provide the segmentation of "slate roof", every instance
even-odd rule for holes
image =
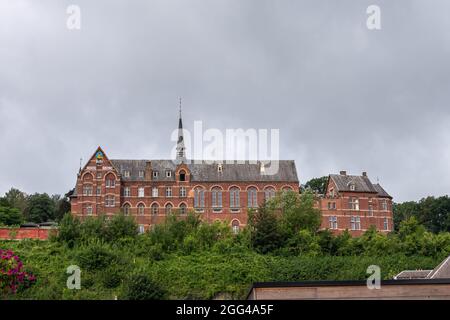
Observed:
[[[355,175],[331,174],[330,177],[334,182],[337,188],[338,192],[342,191],[353,192],[362,192],[377,193],[381,197],[385,197],[392,198],[381,186],[380,184],[373,184],[368,177],[363,175],[359,176]],[[351,183],[355,185],[355,190],[353,191],[350,188]]]
[[[396,279],[450,279],[450,256],[445,259],[437,266],[432,270],[406,270],[401,272],[393,278]]]
[[[377,183],[378,184],[373,184],[374,187],[377,191],[379,196],[381,197],[385,197],[392,198],[381,186],[381,185]]]
[[[355,191],[360,192],[369,192],[376,193],[378,192],[367,176],[345,175],[331,174],[330,177],[334,182],[338,190],[336,191],[352,191],[349,186],[353,183],[355,186]]]
[[[393,278],[396,280],[405,279],[426,279],[428,275],[433,271],[431,270],[406,270],[401,272]]]
[[[222,163],[222,172],[218,172],[218,163],[209,163],[202,161],[201,163],[193,162],[186,164],[191,173],[191,181],[198,182],[222,182],[227,181],[231,182],[235,181],[262,182],[298,182],[298,177],[294,160],[281,160],[277,162],[279,166],[277,173],[273,175],[261,174],[260,167],[262,162],[251,163],[248,161],[241,163],[236,162],[228,165],[224,160]],[[139,181],[145,179],[139,176],[139,171],[145,171],[146,163],[150,161],[152,170],[159,172],[158,178],[152,179],[158,181],[175,181],[174,172],[177,166],[177,162],[170,160],[117,160],[111,160],[113,165],[122,175],[122,180],[127,181]],[[172,177],[166,177],[166,170],[172,171]],[[123,175],[124,171],[129,171],[131,176],[127,177]],[[268,168],[270,164],[265,167]]]

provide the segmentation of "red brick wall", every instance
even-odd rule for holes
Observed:
[[[32,239],[47,240],[52,232],[56,232],[56,229],[33,228],[0,228],[0,239],[7,240],[13,240]]]

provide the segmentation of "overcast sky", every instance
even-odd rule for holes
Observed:
[[[74,186],[80,157],[86,160],[100,144],[110,158],[150,159],[169,158],[172,147],[170,136],[177,123],[179,97],[183,97],[183,113],[185,128],[192,130],[194,120],[202,120],[204,128],[280,129],[280,159],[295,159],[300,181],[345,170],[354,175],[366,170],[374,183],[378,180],[396,201],[417,200],[424,196],[449,194],[450,187],[450,1],[348,1],[250,0],[72,1],[50,0],[40,1],[0,0],[0,195],[13,186],[27,192],[65,193]],[[381,7],[381,30],[368,30],[366,9],[372,3]],[[68,30],[66,7],[71,4],[79,5],[81,12],[81,30]]]

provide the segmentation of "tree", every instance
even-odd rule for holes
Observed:
[[[53,202],[54,200],[55,208],[55,215],[54,217],[56,221],[60,221],[65,214],[71,211],[71,205],[68,197],[67,194],[63,197],[59,195],[53,195],[52,198]]]
[[[305,191],[300,195],[292,191],[287,191],[276,194],[276,197],[268,201],[267,205],[270,210],[275,211],[281,211],[281,221],[280,221],[282,230],[288,238],[298,234],[297,233],[301,230],[307,230],[314,233],[317,232],[321,224],[321,211],[314,207],[314,194],[310,191]]]
[[[27,206],[27,195],[23,192],[17,189],[13,188],[11,188],[7,193],[6,191],[5,196],[4,198],[7,202],[10,207],[19,209],[20,213],[24,212]]]
[[[305,184],[304,189],[307,190],[309,189],[313,191],[313,192],[317,192],[321,194],[324,194],[326,190],[325,190],[327,182],[328,182],[328,176],[324,176],[319,178],[314,178],[310,180]]]
[[[267,253],[279,248],[282,244],[283,240],[279,229],[277,216],[271,209],[267,207],[266,203],[265,203],[256,210],[249,210],[248,215],[248,223],[251,234],[251,244],[255,250],[261,253]]]
[[[49,195],[45,193],[41,194],[36,193],[28,197],[28,201],[27,207],[25,211],[25,217],[28,221],[37,223],[46,222],[55,219],[55,205],[53,201],[49,196]]]
[[[20,212],[19,209],[15,208],[0,206],[0,225],[5,225],[9,226],[14,225],[20,225],[23,221],[23,217]]]

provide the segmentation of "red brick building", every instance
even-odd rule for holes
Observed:
[[[332,174],[329,176],[324,195],[319,199],[318,206],[322,213],[322,229],[327,228],[336,233],[339,233],[347,229],[355,236],[358,236],[366,231],[371,225],[375,226],[377,230],[384,232],[389,232],[393,230],[392,197],[378,184],[373,184],[368,177],[365,171],[360,176],[352,175],[347,175],[346,171],[341,171],[340,174]]]
[[[191,161],[186,160],[182,129],[181,114],[179,124],[179,136],[177,146],[177,156],[175,160],[110,160],[103,150],[99,147],[86,164],[78,173],[76,186],[71,197],[71,213],[81,218],[103,214],[110,216],[122,212],[135,217],[141,231],[148,230],[151,226],[162,222],[170,211],[176,210],[181,214],[186,214],[189,209],[201,214],[203,220],[210,222],[221,220],[227,221],[235,232],[247,224],[247,208],[256,208],[266,200],[275,196],[276,192],[283,190],[299,191],[299,182],[294,160],[282,160],[278,162],[279,171],[273,175],[266,174],[265,164],[261,162],[228,163],[224,161],[214,163]],[[330,175],[325,196],[317,202],[323,214],[322,228],[331,228],[335,233],[349,228],[353,235],[358,235],[373,224],[380,230],[388,231],[392,229],[392,216],[391,197],[378,185],[373,185],[366,176],[348,176],[341,171],[341,175]]]
[[[294,161],[280,160],[278,173],[274,175],[265,174],[265,164],[261,162],[228,163],[224,161],[211,163],[186,160],[182,129],[181,115],[179,125],[179,137],[177,145],[177,158],[173,160],[117,160],[109,159],[100,146],[79,173],[75,189],[71,197],[71,213],[81,218],[102,214],[113,215],[121,211],[136,218],[141,231],[146,230],[151,226],[162,222],[170,211],[175,210],[184,215],[189,209],[200,213],[204,221],[226,220],[236,232],[247,223],[247,208],[257,208],[265,199],[273,198],[279,190],[288,190],[299,191],[299,182]]]

